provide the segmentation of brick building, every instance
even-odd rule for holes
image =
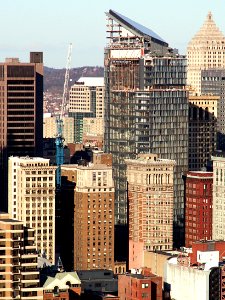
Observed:
[[[72,234],[74,238],[72,247],[74,247],[73,268],[76,270],[105,269],[113,270],[114,266],[114,186],[112,176],[112,167],[104,164],[90,164],[86,165],[64,165],[61,167],[63,179],[62,182],[63,195],[62,204],[63,213],[62,231],[65,238],[63,244],[71,243],[71,236],[67,233],[72,230],[72,222],[74,231]],[[63,251],[68,253],[62,254],[63,265],[65,259],[72,256],[70,247],[62,247]]]
[[[186,174],[185,179],[185,237],[185,247],[191,247],[193,242],[200,240],[212,240],[212,194],[213,174],[212,172],[200,171],[191,171]]]
[[[137,273],[135,274],[132,273],[120,275],[118,277],[118,296],[119,296],[121,300],[136,300],[143,299],[143,298],[147,300],[162,300],[162,277],[153,274],[147,270],[140,270],[142,271],[136,270]]]
[[[212,240],[210,241],[198,241],[193,243],[192,246],[192,253],[189,254],[191,264],[195,264],[197,261],[198,250],[199,251],[219,251],[219,260],[222,261],[225,256],[225,241],[216,241]]]

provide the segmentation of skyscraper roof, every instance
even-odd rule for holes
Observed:
[[[225,37],[224,35],[216,25],[216,24],[213,19],[212,13],[210,12],[209,12],[202,26],[198,32],[195,35],[190,42],[191,43],[196,43],[196,40],[203,40],[210,41],[214,40],[217,41],[225,39]]]
[[[161,44],[168,46],[168,45],[160,36],[150,29],[142,25],[115,11],[111,10],[109,10],[106,14],[111,18],[122,26],[129,31],[138,36],[144,37],[147,39],[152,40]]]

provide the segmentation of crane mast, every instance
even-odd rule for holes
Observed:
[[[61,187],[61,166],[64,162],[64,148],[63,127],[63,117],[67,116],[68,114],[68,95],[69,79],[69,75],[71,64],[72,49],[72,45],[70,42],[68,51],[66,69],[64,82],[63,95],[61,109],[60,114],[57,116],[56,121],[56,128],[57,132],[55,141],[56,147],[56,164],[58,168],[57,167],[56,174],[56,187],[59,188]]]

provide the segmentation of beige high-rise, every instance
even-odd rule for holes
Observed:
[[[89,112],[94,114],[92,117],[103,118],[104,108],[104,78],[100,77],[82,77],[70,88],[69,103],[69,112],[76,112],[85,113]]]
[[[188,45],[187,50],[187,63],[188,61],[187,83],[194,89],[197,94],[201,94],[201,70],[221,68],[225,68],[225,37],[216,25],[213,19],[211,12],[209,12],[204,23],[200,29],[196,34],[191,40]]]
[[[159,159],[156,154],[140,154],[137,159],[126,159],[128,184],[129,228],[129,269],[134,268],[139,268],[144,266],[144,250],[154,251],[157,250],[172,250],[173,246],[173,226],[174,180],[174,171],[175,161],[167,159]]]
[[[21,299],[38,300],[43,300],[42,289],[39,283],[39,272],[37,268],[37,259],[36,248],[34,242],[34,230],[24,227],[23,222],[14,219],[10,219],[8,214],[0,213],[0,299],[3,300]]]
[[[84,118],[99,118],[103,119],[104,115],[104,77],[82,77],[71,87],[69,95],[69,117],[74,117],[74,139],[75,143],[82,143],[83,137],[83,132]],[[103,131],[103,121],[101,127],[101,131]],[[90,133],[95,135],[95,128],[94,131]]]
[[[8,186],[9,194],[8,200],[9,212],[11,218],[21,220],[25,226],[35,229],[35,238],[37,249],[43,254],[44,252],[49,260],[54,263],[55,259],[55,175],[56,167],[49,165],[49,159],[24,157],[10,157],[8,166],[9,170],[8,178],[9,178]]]

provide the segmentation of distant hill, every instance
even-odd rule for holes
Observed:
[[[57,69],[46,67],[44,67],[44,91],[49,91],[55,93],[62,93],[64,84],[65,70],[66,69]],[[89,66],[88,66],[83,67],[70,69],[70,80],[69,85],[71,85],[81,77],[87,77],[91,76],[96,77],[103,77],[104,75],[104,68],[102,67],[97,66],[93,67]]]

